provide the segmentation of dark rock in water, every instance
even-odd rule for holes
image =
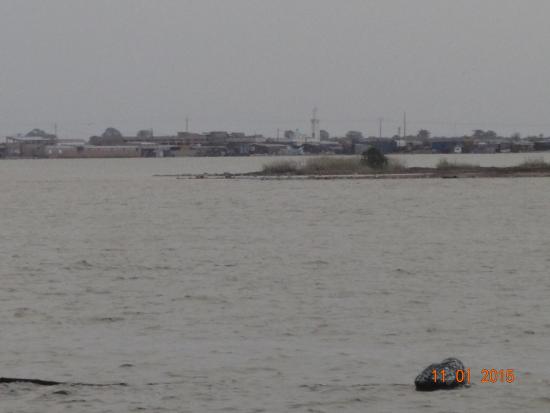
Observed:
[[[0,377],[0,383],[4,384],[19,383],[28,383],[43,386],[55,386],[63,384],[65,384],[61,382],[44,380],[35,379],[13,378]]]
[[[0,384],[8,384],[21,383],[32,384],[40,386],[57,386],[61,385],[80,386],[98,387],[119,386],[127,386],[126,383],[97,384],[89,383],[73,383],[53,381],[37,379],[19,378],[14,378],[0,377]]]
[[[429,391],[454,389],[466,384],[466,370],[463,363],[459,360],[455,358],[448,358],[439,363],[434,363],[425,368],[415,379],[415,386],[417,391]],[[457,381],[457,371],[463,371],[459,378],[460,380],[462,377],[462,382]],[[434,369],[437,373],[437,379],[434,375]],[[442,370],[444,370],[444,379],[443,377]]]

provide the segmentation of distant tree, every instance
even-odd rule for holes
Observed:
[[[294,140],[296,136],[296,135],[295,131],[291,130],[286,130],[284,133],[284,137],[289,140]]]
[[[369,167],[373,169],[383,169],[388,164],[388,160],[386,156],[378,149],[374,147],[370,147],[369,149],[362,153],[362,162],[366,164]]]
[[[356,142],[364,138],[362,132],[358,131],[348,131],[346,134],[346,138],[350,139],[352,142]]]
[[[510,136],[511,139],[515,141],[519,141],[521,138],[521,137],[520,133],[516,133],[518,132],[514,133]]]
[[[90,145],[124,145],[125,141],[121,132],[116,129],[111,127],[106,129],[104,133],[100,136],[92,136],[89,140]]]
[[[493,139],[498,137],[497,133],[491,130],[486,131],[479,129],[477,129],[473,131],[473,133],[472,137],[475,139]]]
[[[419,139],[426,140],[430,138],[430,134],[431,135],[429,131],[425,129],[421,129],[420,131],[419,129],[417,136]]]
[[[480,129],[477,129],[473,131],[472,137],[476,139],[483,139],[485,134],[485,131]]]
[[[26,134],[26,137],[39,137],[44,138],[49,136],[45,131],[36,128]]]
[[[319,134],[320,136],[320,140],[322,141],[326,141],[330,139],[330,135],[328,131],[324,130],[320,130]]]
[[[153,131],[152,129],[148,129],[146,130],[142,130],[138,131],[137,136],[138,138],[145,139],[152,138],[153,136]]]
[[[108,127],[102,135],[103,138],[122,138],[122,133],[118,130],[112,127]]]

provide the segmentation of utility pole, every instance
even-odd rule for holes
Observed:
[[[316,135],[317,135],[316,131],[320,121],[317,118],[317,108],[316,106],[313,110],[311,122],[312,134],[312,140],[315,141],[316,141]]]
[[[382,128],[383,120],[384,120],[381,116],[379,119],[379,137],[381,140],[382,136]]]
[[[403,121],[403,137],[406,138],[407,119],[406,112],[404,112]]]

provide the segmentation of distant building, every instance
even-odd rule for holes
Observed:
[[[511,152],[529,152],[534,150],[534,143],[529,141],[522,141],[524,140],[516,142],[512,142],[510,146]]]
[[[56,135],[40,134],[34,133],[40,130],[35,130],[24,136],[6,137],[6,147],[5,152],[7,157],[41,157],[45,146],[54,144],[58,141]]]
[[[397,143],[395,140],[387,138],[370,138],[366,139],[362,139],[354,145],[354,154],[361,154],[372,147],[378,149],[381,153],[385,154],[394,153],[397,149]]]
[[[213,157],[224,156],[228,156],[228,150],[226,146],[222,145],[206,145],[204,146],[198,146],[192,149],[192,155],[195,156]]]
[[[432,140],[431,145],[432,152],[437,153],[441,153],[445,154],[452,153],[462,153],[462,141],[454,139],[441,139],[439,140]],[[460,150],[456,149],[460,147]]]
[[[533,143],[533,147],[535,151],[550,151],[550,139],[544,139],[542,140],[536,141]]]
[[[209,145],[222,145],[226,144],[227,141],[230,136],[231,135],[227,132],[221,131],[213,131],[215,132],[210,132],[206,134],[206,143]]]
[[[397,148],[397,144],[395,140],[387,138],[369,138],[367,141],[370,146],[375,148],[379,150],[382,154],[387,154],[395,152]]]
[[[205,135],[201,134],[186,132],[178,132],[177,137],[183,145],[186,145],[190,146],[195,145],[202,145],[207,143],[207,140]]]
[[[44,147],[43,156],[47,158],[119,158],[142,157],[141,147],[137,146],[104,146],[82,145],[70,145],[62,144],[60,145],[48,145]]]
[[[251,151],[251,145],[257,142],[257,136],[247,136],[243,133],[232,133],[227,137],[226,142],[227,154],[230,156],[246,156],[250,155]]]
[[[260,155],[287,155],[291,152],[290,145],[283,144],[269,143],[255,143],[251,145],[251,154]]]
[[[492,143],[488,142],[476,142],[471,152],[474,153],[493,153],[500,152],[499,145],[497,144]]]
[[[169,157],[177,155],[177,148],[171,145],[164,145],[148,142],[138,142],[133,144],[119,145],[93,145],[76,142],[72,143],[68,142],[61,142],[54,145],[45,145],[39,157],[52,158],[113,158],[148,157]]]

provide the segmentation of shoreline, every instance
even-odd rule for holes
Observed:
[[[278,175],[258,173],[258,172],[238,174],[227,173],[219,174],[156,174],[152,177],[158,177],[182,179],[206,179],[229,180],[338,180],[399,179],[463,179],[486,178],[539,178],[550,177],[550,170],[519,170],[516,168],[502,168],[490,167],[479,170],[449,171],[440,171],[430,168],[411,168],[411,170],[398,173],[342,174],[282,174]]]

